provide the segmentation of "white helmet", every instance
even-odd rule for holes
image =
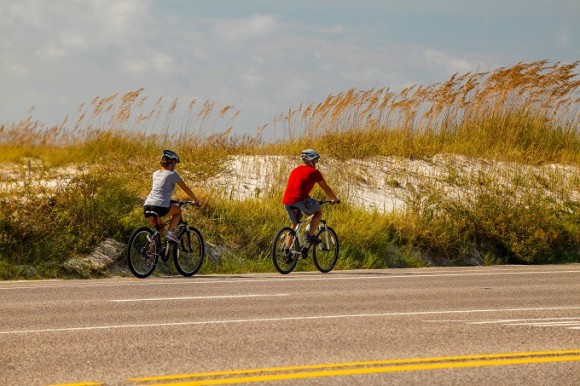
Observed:
[[[301,158],[303,162],[317,161],[321,158],[319,154],[316,150],[312,149],[306,149],[301,152]]]
[[[162,154],[162,160],[167,159],[175,161],[177,163],[181,162],[178,156],[174,151],[168,150],[164,150]]]

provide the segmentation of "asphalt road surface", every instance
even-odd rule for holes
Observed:
[[[334,271],[329,274],[314,273],[225,275],[136,279],[73,280],[0,282],[0,385],[36,385],[59,384],[92,385],[186,385],[208,384],[357,385],[580,385],[580,264],[551,266],[515,266]]]

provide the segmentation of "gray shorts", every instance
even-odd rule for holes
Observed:
[[[302,217],[302,213],[309,215],[313,214],[320,209],[320,204],[317,200],[310,198],[288,205],[284,205],[289,217],[291,222],[294,224],[298,223]]]

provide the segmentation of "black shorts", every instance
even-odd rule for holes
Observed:
[[[151,211],[157,213],[157,217],[162,217],[168,214],[170,209],[170,207],[163,207],[151,205],[145,205],[144,208],[144,215],[146,218],[154,216],[150,213],[146,213]]]

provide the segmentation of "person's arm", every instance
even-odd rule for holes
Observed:
[[[319,185],[332,201],[338,202],[340,201],[337,196],[336,196],[332,190],[328,185],[325,180],[322,180],[318,182]]]
[[[177,183],[180,188],[195,202],[193,203],[199,206],[201,203],[194,193],[192,191],[185,183],[183,180],[179,180]]]

